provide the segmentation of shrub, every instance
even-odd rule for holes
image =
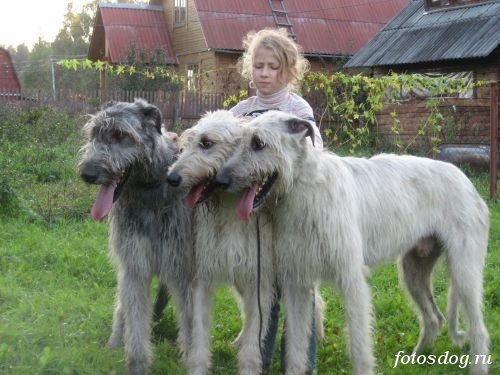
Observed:
[[[79,132],[85,120],[84,116],[71,117],[64,112],[51,108],[40,107],[22,111],[18,108],[0,108],[0,126],[2,146],[0,150],[0,201],[1,205],[0,214],[4,216],[16,216],[21,213],[43,217],[49,224],[58,218],[81,218],[87,215],[90,204],[91,195],[87,186],[80,181],[76,173],[76,163],[78,150],[83,143]]]

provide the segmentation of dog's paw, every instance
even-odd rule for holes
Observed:
[[[459,331],[453,332],[450,335],[451,340],[454,344],[460,348],[462,348],[467,341],[468,336],[467,332],[461,330],[457,330]]]
[[[106,347],[109,349],[115,349],[119,348],[123,346],[123,341],[121,337],[117,337],[111,336],[106,344]]]

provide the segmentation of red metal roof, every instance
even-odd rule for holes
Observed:
[[[145,51],[150,58],[155,49],[160,48],[166,52],[166,64],[179,64],[175,53],[174,53],[162,6],[156,6],[140,4],[99,4],[96,16],[93,34],[89,51],[89,58],[93,60],[103,60],[105,53],[104,48],[105,44],[108,48],[107,55],[110,63],[125,63],[131,47],[135,45],[137,51]]]
[[[285,6],[297,37],[297,41],[308,55],[351,55],[356,52],[366,43],[393,17],[411,1],[407,0],[378,0],[373,1],[361,0],[287,0],[282,2]],[[267,27],[276,27],[269,2],[265,0],[253,1],[218,0],[194,0],[198,13],[208,48],[218,50],[242,50],[242,39],[250,30],[257,30]],[[280,1],[272,0],[275,9],[281,9]]]
[[[7,49],[0,48],[0,90],[5,90],[19,92],[21,91],[21,86],[10,55]]]

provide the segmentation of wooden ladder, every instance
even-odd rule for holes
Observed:
[[[289,18],[288,13],[285,6],[284,0],[268,0],[272,13],[275,23],[277,27],[286,28],[290,37],[294,40],[298,39],[297,38],[293,26]]]

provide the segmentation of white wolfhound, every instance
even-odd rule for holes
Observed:
[[[368,159],[339,157],[329,152],[316,150],[306,137],[313,134],[309,123],[286,113],[274,111],[259,116],[245,128],[237,149],[217,175],[217,181],[231,191],[245,191],[239,205],[238,216],[244,219],[265,200],[278,203],[272,210],[274,249],[287,317],[287,373],[302,374],[306,369],[307,322],[301,318],[310,313],[311,306],[305,299],[306,291],[318,280],[332,281],[340,290],[344,299],[354,372],[361,375],[373,373],[375,363],[372,353],[370,292],[362,271],[365,264],[370,267],[402,257],[401,266],[409,293],[421,311],[422,329],[416,351],[435,340],[442,317],[434,302],[431,286],[431,271],[440,254],[444,253],[451,279],[449,306],[451,338],[458,344],[462,344],[462,333],[457,330],[458,302],[462,303],[468,317],[472,355],[488,355],[489,340],[482,313],[483,271],[488,242],[489,215],[487,207],[472,184],[460,170],[451,164],[412,156],[381,155]],[[487,373],[487,365],[480,363],[473,366],[473,373]]]
[[[195,231],[195,253],[196,275],[193,286],[193,314],[192,341],[186,356],[189,374],[205,374],[209,371],[211,359],[210,344],[213,301],[216,287],[222,283],[229,283],[235,287],[242,299],[245,327],[237,342],[240,347],[238,365],[241,374],[256,374],[260,372],[261,362],[259,347],[259,314],[257,296],[257,221],[253,220],[248,223],[237,221],[232,214],[237,203],[237,196],[215,190],[214,178],[219,167],[225,162],[232,151],[241,129],[240,121],[227,111],[218,111],[205,116],[193,127],[187,130],[181,137],[181,145],[183,151],[178,159],[169,170],[167,182],[186,190],[187,194],[184,201],[187,206],[195,209],[194,227]],[[271,233],[270,226],[262,222],[260,226],[261,256],[260,299],[263,316],[262,338],[267,330],[267,318],[274,299],[274,286],[275,276],[272,272],[272,268]]]

